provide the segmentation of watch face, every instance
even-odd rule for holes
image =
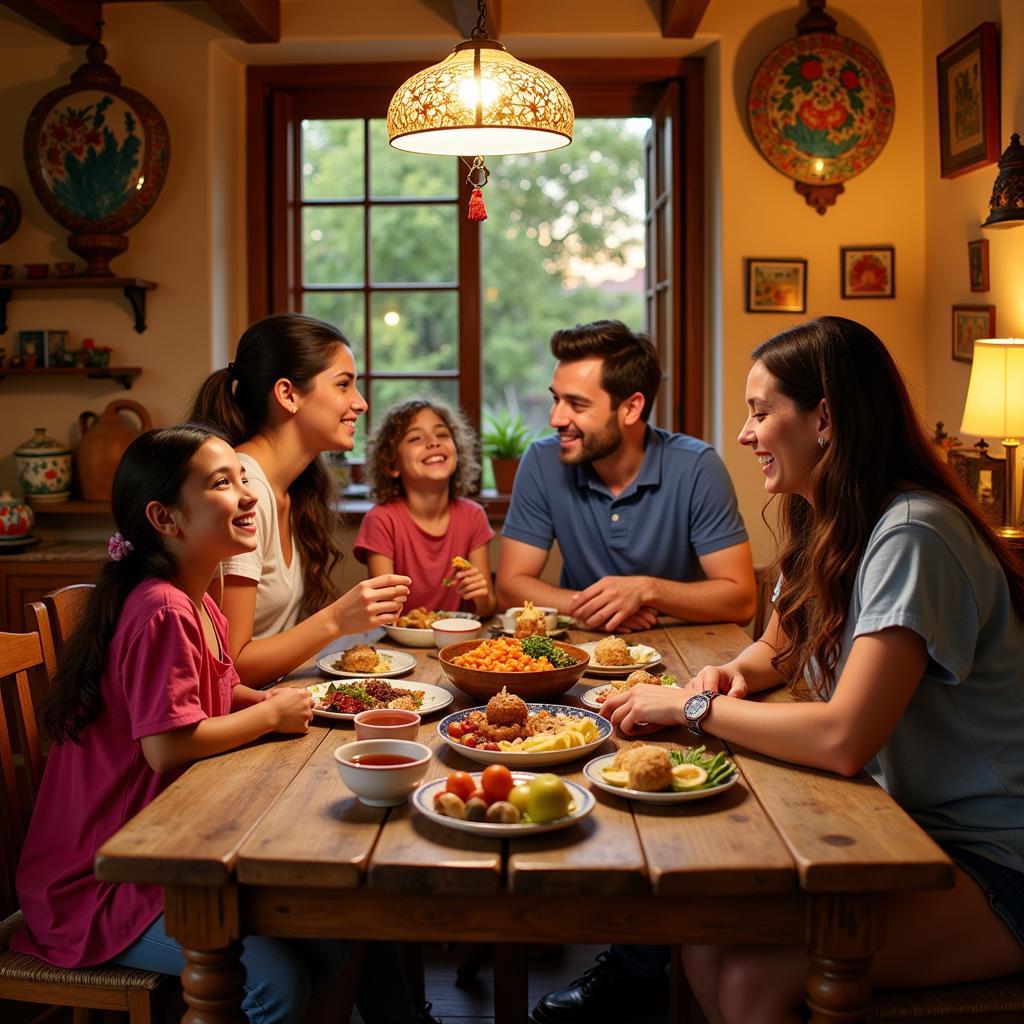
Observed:
[[[700,719],[706,712],[710,702],[707,696],[702,693],[691,696],[685,703],[683,709],[684,716],[689,720]]]

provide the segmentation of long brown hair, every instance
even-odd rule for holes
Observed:
[[[146,507],[153,500],[170,507],[177,506],[194,455],[205,442],[219,435],[198,425],[187,424],[148,431],[132,441],[120,460],[113,480],[111,502],[113,516],[119,532],[132,548],[119,560],[104,564],[79,626],[60,652],[54,685],[43,716],[49,733],[58,744],[69,739],[78,743],[81,732],[102,713],[104,707],[100,684],[110,645],[124,604],[130,593],[147,578],[172,579],[177,573],[177,565],[146,516]]]
[[[830,441],[813,469],[810,484],[813,504],[798,494],[782,495],[779,519],[782,534],[777,566],[784,579],[774,607],[787,642],[771,661],[798,688],[813,658],[819,668],[813,686],[820,695],[831,691],[857,568],[872,530],[895,490],[922,489],[943,497],[957,507],[992,550],[1005,573],[1014,610],[1024,619],[1024,573],[1017,556],[986,520],[957,477],[943,464],[922,428],[901,375],[889,352],[875,334],[857,322],[838,317],[822,317],[786,330],[762,343],[751,353],[776,379],[779,390],[805,412],[815,409],[824,397],[830,416]]]
[[[445,403],[435,399],[410,399],[388,409],[367,444],[366,474],[369,482],[371,495],[377,503],[384,504],[399,500],[405,494],[400,478],[390,475],[396,465],[399,445],[410,424],[420,411],[429,410],[435,413],[450,430],[457,457],[457,466],[449,481],[449,498],[465,497],[475,492],[480,470],[477,437],[465,416]]]
[[[261,432],[268,419],[274,385],[279,380],[288,379],[301,394],[312,390],[314,378],[329,367],[339,345],[350,345],[345,336],[329,323],[301,314],[292,313],[269,316],[250,326],[240,338],[234,362],[210,375],[201,386],[193,403],[190,419],[211,424],[224,433],[234,448]],[[330,575],[343,556],[335,538],[337,492],[331,475],[317,456],[289,486],[294,540],[301,552],[304,586],[302,609],[307,615],[319,610],[338,596]]]

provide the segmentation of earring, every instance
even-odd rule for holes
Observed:
[[[824,449],[826,445],[826,438],[822,435],[818,435],[817,442],[820,448]]]

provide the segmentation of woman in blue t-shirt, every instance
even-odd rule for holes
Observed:
[[[844,318],[824,317],[787,330],[756,348],[746,387],[748,416],[738,440],[755,454],[769,495],[778,496],[781,533],[774,612],[764,634],[727,665],[702,668],[686,690],[640,685],[607,700],[601,713],[632,736],[681,723],[779,759],[852,776],[866,768],[947,852],[958,868],[952,890],[897,893],[890,898],[886,944],[875,957],[870,978],[879,987],[919,987],[996,977],[1024,969],[1024,568],[927,441],[893,358],[871,330]],[[804,947],[689,947],[683,952],[690,982],[711,1024],[797,1021],[809,962]],[[713,699],[723,694],[736,698],[784,684],[795,690],[807,684],[818,700],[775,703]]]

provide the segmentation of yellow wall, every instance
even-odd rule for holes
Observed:
[[[897,104],[893,135],[879,158],[822,218],[760,156],[748,138],[744,108],[746,85],[765,52],[791,34],[803,5],[775,0],[712,0],[697,41],[663,40],[649,0],[520,0],[502,5],[502,39],[520,56],[669,55],[700,52],[707,57],[709,338],[711,432],[733,476],[759,559],[770,555],[770,539],[759,518],[763,497],[758,469],[734,440],[743,414],[742,395],[750,348],[766,336],[800,318],[743,313],[743,257],[800,256],[809,260],[808,315],[836,312],[865,321],[890,344],[928,419],[957,423],[969,368],[949,360],[949,305],[968,300],[965,245],[983,217],[995,167],[947,183],[938,177],[934,55],[984,17],[1003,22],[1003,133],[1020,124],[1024,85],[1018,54],[1024,52],[1024,5],[1014,0],[870,0],[828,5],[842,32],[867,45],[879,56],[893,80]],[[20,328],[64,328],[114,346],[116,361],[145,367],[130,397],[145,403],[158,423],[180,417],[197,382],[214,366],[223,365],[246,318],[246,274],[244,243],[244,66],[249,63],[442,57],[456,38],[443,0],[401,0],[384,8],[321,0],[284,0],[282,44],[255,46],[235,41],[203,3],[107,4],[104,12],[110,60],[128,84],[154,100],[169,124],[173,150],[167,183],[152,212],[130,232],[131,246],[114,269],[160,282],[150,301],[148,331],[135,335],[122,298],[43,295],[19,297],[11,305],[7,348]],[[15,190],[24,205],[23,225],[14,239],[0,246],[0,263],[68,259],[63,232],[43,211],[29,188],[19,149],[28,111],[46,91],[65,83],[84,55],[0,8],[0,181]],[[16,484],[12,450],[37,424],[72,442],[78,413],[126,394],[101,382],[49,383],[0,382],[0,487]],[[892,243],[896,248],[896,298],[890,302],[839,300],[839,245]],[[993,301],[999,306],[1000,331],[1024,331],[1024,294],[1011,281],[1013,259],[1020,263],[1023,230],[992,234]]]

